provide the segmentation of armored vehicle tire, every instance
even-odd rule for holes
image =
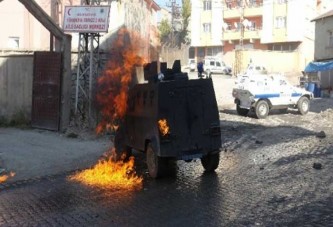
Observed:
[[[237,104],[236,107],[237,114],[241,116],[246,116],[248,114],[249,110],[249,109],[242,108],[238,105],[240,104]]]
[[[116,133],[114,140],[115,153],[113,159],[116,161],[125,160],[123,161],[128,161],[129,158],[132,154],[132,148],[126,145],[125,142],[125,133],[123,129],[123,127],[119,127],[119,128]]]
[[[203,166],[206,172],[212,172],[218,167],[219,163],[220,157],[219,153],[214,153],[216,154],[210,154],[203,157],[201,159],[202,166]]]
[[[304,96],[300,98],[297,104],[297,107],[300,114],[303,115],[307,114],[309,110],[310,104],[310,102],[308,98]]]
[[[263,100],[259,100],[261,101],[258,101],[255,107],[255,113],[258,119],[263,119],[267,117],[269,113],[269,106],[267,102],[268,101]]]
[[[164,176],[167,175],[167,167],[168,161],[166,158],[158,157],[156,153],[153,148],[153,147],[150,143],[147,145],[146,154],[146,160],[148,168],[149,174],[152,178],[159,178]]]

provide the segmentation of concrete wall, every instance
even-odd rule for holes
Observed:
[[[282,73],[289,77],[290,77],[290,82],[296,83],[303,69],[303,64],[300,64],[299,59],[299,52],[284,52],[272,51],[250,50],[244,50],[242,53],[242,64],[241,71],[245,71],[251,59],[253,64],[261,65],[265,66],[269,73]],[[235,59],[235,52],[233,51],[224,55],[223,59],[227,65],[234,67]]]
[[[315,56],[315,60],[319,60],[332,59],[333,57],[333,43],[330,43],[330,37],[333,37],[333,17],[325,17],[327,18],[320,19],[315,22]]]
[[[14,55],[0,56],[0,117],[5,117],[6,119],[10,119],[16,114],[23,113],[27,119],[31,120],[32,94],[33,72],[33,55]]]

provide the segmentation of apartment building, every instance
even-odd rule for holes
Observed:
[[[230,65],[240,64],[241,71],[245,69],[249,62],[265,65],[270,72],[299,73],[313,57],[314,49],[314,25],[311,21],[324,7],[322,7],[322,1],[316,0],[222,0],[213,1],[209,0],[193,0],[192,23],[201,24],[200,28],[193,32],[194,25],[192,24],[192,46],[195,51],[189,52],[190,56],[199,57],[212,55],[223,58],[224,61]],[[210,23],[215,26],[215,30],[206,30],[205,25]],[[221,50],[221,54],[212,53],[211,49],[212,47],[217,50]],[[220,41],[220,46],[213,46],[219,43],[212,40]],[[213,5],[207,9],[206,5]],[[215,19],[212,15],[219,15]],[[235,53],[241,51],[241,55]]]
[[[223,2],[220,0],[213,0],[215,1],[207,0],[192,0],[191,19],[191,47],[189,51],[189,58],[203,58],[206,56],[222,57],[223,52],[222,45],[223,47],[222,37],[223,9]]]

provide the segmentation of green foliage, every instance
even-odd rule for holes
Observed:
[[[182,0],[182,7],[180,15],[180,17],[178,13],[177,19],[181,19],[182,23],[182,27],[181,29],[177,31],[173,31],[172,27],[173,27],[167,19],[163,19],[158,27],[160,34],[160,40],[162,44],[167,44],[165,43],[174,44],[171,46],[176,46],[180,47],[182,43],[189,43],[190,41],[188,36],[189,30],[189,25],[191,14],[191,1],[189,0]]]
[[[160,39],[162,43],[166,41],[171,33],[172,31],[171,25],[170,24],[167,19],[163,19],[162,21],[161,19],[160,25],[158,27],[160,34]]]
[[[183,24],[182,29],[180,32],[180,43],[188,43],[189,41],[188,35],[189,31],[189,25],[191,14],[191,4],[190,0],[183,0],[182,3],[182,20]]]

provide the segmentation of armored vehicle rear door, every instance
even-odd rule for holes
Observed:
[[[213,136],[211,130],[214,125],[219,127],[219,119],[217,106],[212,81],[208,79],[203,79],[201,80],[192,80],[174,83],[170,83],[167,90],[169,90],[168,95],[162,96],[160,104],[160,117],[166,116],[169,122],[171,138],[173,146],[168,148],[173,149],[178,152],[177,156],[182,157],[206,153],[209,151],[218,149],[221,144],[221,140],[220,136]]]

